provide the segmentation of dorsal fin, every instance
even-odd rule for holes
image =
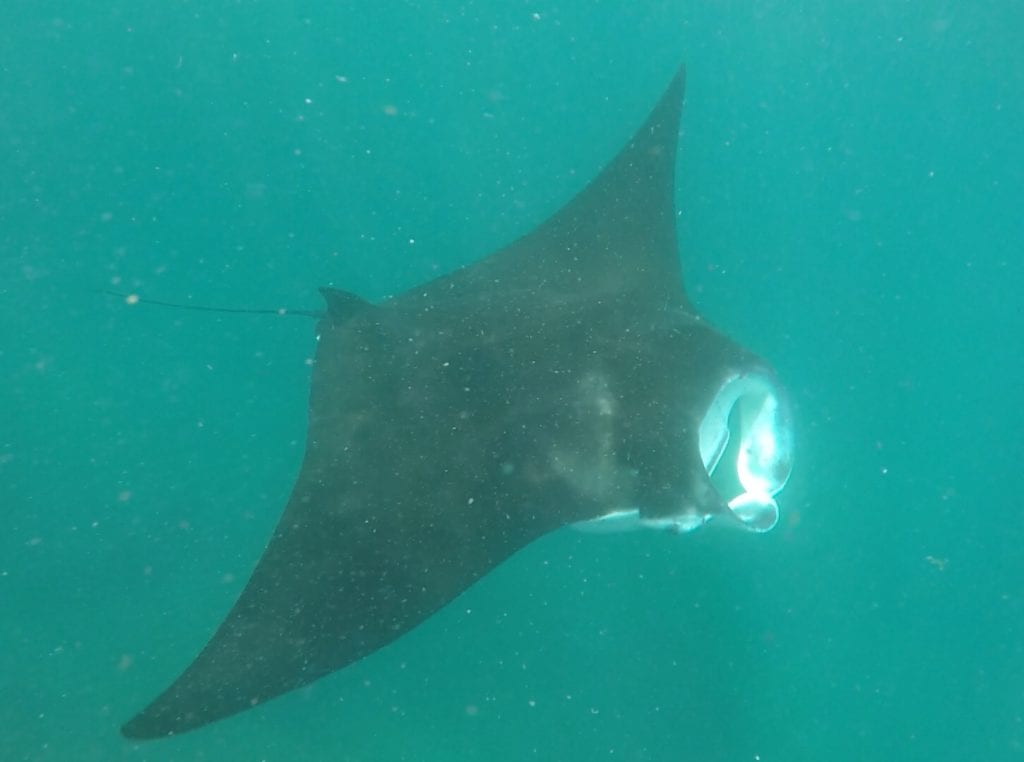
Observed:
[[[322,287],[318,289],[325,301],[328,317],[337,322],[344,322],[348,320],[354,315],[365,309],[371,309],[373,305],[357,295],[353,293],[330,287]]]
[[[686,305],[676,238],[674,198],[676,151],[685,81],[684,71],[681,67],[652,112],[614,159],[573,199],[531,232],[481,262],[441,278],[426,288],[415,289],[423,296],[442,293],[479,292],[489,285],[510,290],[528,289],[536,293],[538,282],[552,298],[584,294],[592,297],[643,289],[654,299]]]

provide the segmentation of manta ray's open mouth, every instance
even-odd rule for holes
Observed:
[[[727,501],[730,512],[745,528],[758,532],[770,531],[778,522],[779,510],[774,497],[785,485],[791,472],[792,432],[789,410],[782,392],[772,377],[758,373],[733,376],[723,384],[705,414],[700,426],[699,439],[701,458],[715,488]],[[723,462],[735,465],[731,471],[718,468]]]

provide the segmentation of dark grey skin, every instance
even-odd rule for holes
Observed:
[[[470,266],[374,306],[342,291],[323,289],[328,308],[317,326],[319,343],[312,377],[306,455],[287,507],[246,588],[207,646],[171,687],[121,729],[128,738],[146,739],[181,733],[221,719],[311,682],[376,651],[426,619],[512,554],[546,532],[633,505],[645,519],[691,512],[708,516],[729,511],[710,481],[698,447],[697,428],[721,383],[737,373],[772,371],[698,317],[684,295],[675,231],[674,173],[684,79],[680,71],[647,121],[609,166],[558,213],[522,239]]]

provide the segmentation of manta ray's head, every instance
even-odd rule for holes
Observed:
[[[644,527],[687,533],[714,519],[755,532],[767,532],[777,524],[780,510],[774,497],[783,489],[791,472],[793,444],[792,420],[786,394],[769,366],[697,318],[686,316],[684,325],[657,332],[658,362],[662,367],[656,395],[637,390],[619,392],[630,412],[622,411],[628,423],[621,451],[636,454],[631,466],[636,478],[631,505],[620,506],[594,519],[575,523],[573,527],[587,531],[619,531]],[[634,348],[626,353],[634,364],[638,359]],[[649,404],[653,397],[663,402],[655,408]]]

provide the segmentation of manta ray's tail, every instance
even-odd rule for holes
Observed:
[[[97,289],[98,293],[123,299],[126,304],[130,305],[143,304],[197,311],[236,314],[250,314],[309,317],[318,319],[324,317],[324,312],[320,311],[283,308],[270,309],[264,308],[232,308],[171,302],[140,297],[137,293],[128,293],[105,289]]]

